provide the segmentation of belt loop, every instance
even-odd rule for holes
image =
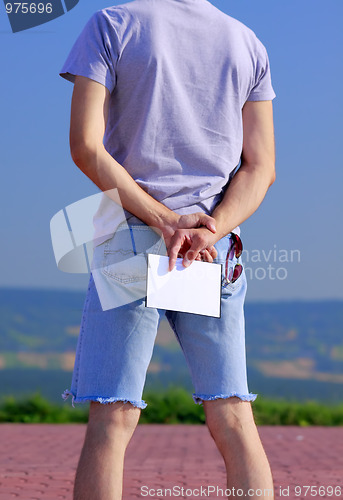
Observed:
[[[137,255],[135,243],[133,233],[132,228],[133,227],[129,226],[131,239],[133,248],[134,255]]]

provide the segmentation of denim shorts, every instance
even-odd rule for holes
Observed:
[[[221,287],[221,317],[217,318],[181,312],[165,311],[145,307],[147,253],[166,255],[163,239],[149,227],[143,224],[129,225],[125,223],[107,240],[94,248],[90,277],[82,315],[71,388],[62,395],[65,400],[71,394],[73,403],[96,401],[101,403],[130,402],[134,407],[145,408],[146,404],[142,397],[147,371],[152,355],[159,322],[164,313],[181,347],[187,363],[194,388],[193,399],[199,405],[202,401],[236,396],[244,401],[254,401],[258,395],[249,393],[247,382],[244,317],[243,309],[247,283],[244,271],[236,282]],[[215,244],[218,254],[215,262],[223,264],[222,268],[224,273],[226,255],[231,242],[229,234]],[[238,260],[234,256],[228,266],[234,266]]]

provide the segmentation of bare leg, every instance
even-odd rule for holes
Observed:
[[[89,414],[89,420],[86,435],[77,470],[74,487],[74,500],[122,500],[123,467],[125,451],[139,420],[140,410],[129,403],[120,402],[108,404],[103,404],[91,402]]]
[[[227,487],[232,493],[233,488],[243,490],[243,495],[251,499],[272,498],[274,494],[272,474],[268,460],[262,445],[254,419],[250,402],[243,401],[237,397],[203,402],[208,428],[225,462],[227,474]],[[249,489],[253,490],[248,493]]]

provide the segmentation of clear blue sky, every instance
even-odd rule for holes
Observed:
[[[283,2],[272,0],[212,0],[213,5],[251,27],[269,50],[273,83],[277,96],[274,102],[277,156],[277,179],[257,213],[242,226],[243,241],[250,257],[261,262],[246,262],[250,278],[248,300],[343,298],[343,278],[342,189],[343,185],[342,144],[342,96],[343,64],[341,52],[343,44],[343,0],[290,0]],[[68,144],[70,104],[72,84],[59,77],[58,73],[73,43],[94,10],[124,2],[80,0],[79,4],[67,14],[42,26],[15,34],[11,32],[4,5],[0,3],[1,129],[1,259],[0,286],[18,286],[85,290],[88,276],[61,273],[56,266],[50,240],[49,222],[52,216],[67,205],[97,192],[97,188],[74,165],[70,157]],[[294,262],[278,262],[281,249],[283,259],[291,260],[291,250],[300,250],[293,257]],[[273,279],[278,268],[285,268],[278,275],[283,279]]]

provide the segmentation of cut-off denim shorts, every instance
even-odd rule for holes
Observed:
[[[71,394],[73,404],[89,401],[104,403],[127,402],[138,408],[146,408],[146,403],[142,399],[147,370],[151,359],[158,326],[164,311],[145,307],[147,253],[166,255],[165,243],[154,230],[144,224],[129,225],[122,224],[112,237],[94,248],[89,284],[84,305],[73,374],[71,388],[62,395],[65,400]],[[194,388],[193,398],[195,403],[201,404],[203,400],[225,399],[235,396],[244,401],[254,401],[258,395],[249,393],[247,382],[244,318],[243,306],[246,293],[246,277],[244,271],[237,281],[221,287],[221,317],[217,318],[181,312],[165,311],[165,315],[180,345],[189,368]],[[221,263],[224,274],[226,254],[232,241],[229,234],[215,244],[218,254],[214,262]],[[234,256],[228,266],[234,266],[238,260]]]

